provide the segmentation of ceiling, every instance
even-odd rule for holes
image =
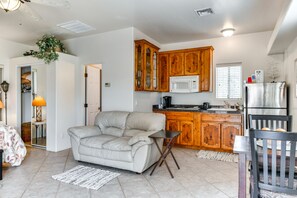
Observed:
[[[199,0],[86,0],[68,0],[69,6],[58,7],[45,5],[40,3],[52,4],[51,3],[66,0],[32,0],[32,3],[28,3],[19,10],[7,13],[3,10],[0,10],[0,38],[32,45],[44,34],[54,34],[61,39],[66,39],[101,33],[133,26],[157,41],[162,44],[221,37],[220,31],[225,27],[233,26],[236,30],[235,34],[243,34],[273,30],[284,4],[287,0]],[[55,25],[72,20],[78,20],[92,26],[95,30],[85,33],[76,34],[60,28]],[[208,8],[212,8],[215,14],[207,16],[200,17],[192,10],[197,9]],[[38,16],[39,20],[33,17],[31,16]],[[27,5],[30,9],[25,9]]]

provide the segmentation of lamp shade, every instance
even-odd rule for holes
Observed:
[[[35,98],[32,102],[32,106],[46,106],[46,102],[44,98],[40,96],[39,96],[35,97]]]
[[[2,101],[0,99],[0,109],[4,108],[4,105]]]
[[[11,11],[17,10],[20,6],[21,4],[20,0],[0,0],[0,8],[4,9],[6,12]]]

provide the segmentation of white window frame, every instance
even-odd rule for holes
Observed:
[[[216,87],[215,93],[216,95],[216,99],[221,100],[240,100],[242,99],[243,89],[242,91],[243,83],[242,81],[243,77],[242,79],[243,74],[243,70],[242,63],[240,62],[237,62],[233,63],[224,63],[216,64],[216,75],[215,79]],[[217,77],[218,79],[217,72],[217,68],[220,67],[232,67],[235,66],[240,66],[240,70],[241,70],[240,74],[239,78],[240,76],[240,97],[238,98],[229,98],[229,96],[226,98],[218,98],[217,95],[217,88],[218,90],[217,81]],[[228,91],[230,91],[230,87],[228,87]]]

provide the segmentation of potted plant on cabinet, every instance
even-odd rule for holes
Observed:
[[[59,55],[58,54],[57,52],[61,52],[66,53],[66,49],[64,48],[64,44],[58,39],[53,35],[44,35],[41,39],[36,42],[37,45],[39,49],[39,51],[30,50],[30,51],[24,53],[24,56],[28,56],[31,55],[39,59],[43,59],[46,64],[48,64],[54,61],[58,60]]]

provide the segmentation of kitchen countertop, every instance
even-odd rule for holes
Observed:
[[[175,105],[172,107],[164,109],[163,108],[161,109],[157,106],[159,105],[153,105],[153,111],[172,111],[189,112],[200,112],[207,113],[224,114],[243,114],[243,111],[238,110],[234,111],[235,110],[231,111],[225,110],[224,111],[220,110],[210,110],[212,109],[207,110],[199,109],[196,104],[193,108],[192,106],[194,105]],[[212,106],[212,108],[219,108],[219,106]]]

